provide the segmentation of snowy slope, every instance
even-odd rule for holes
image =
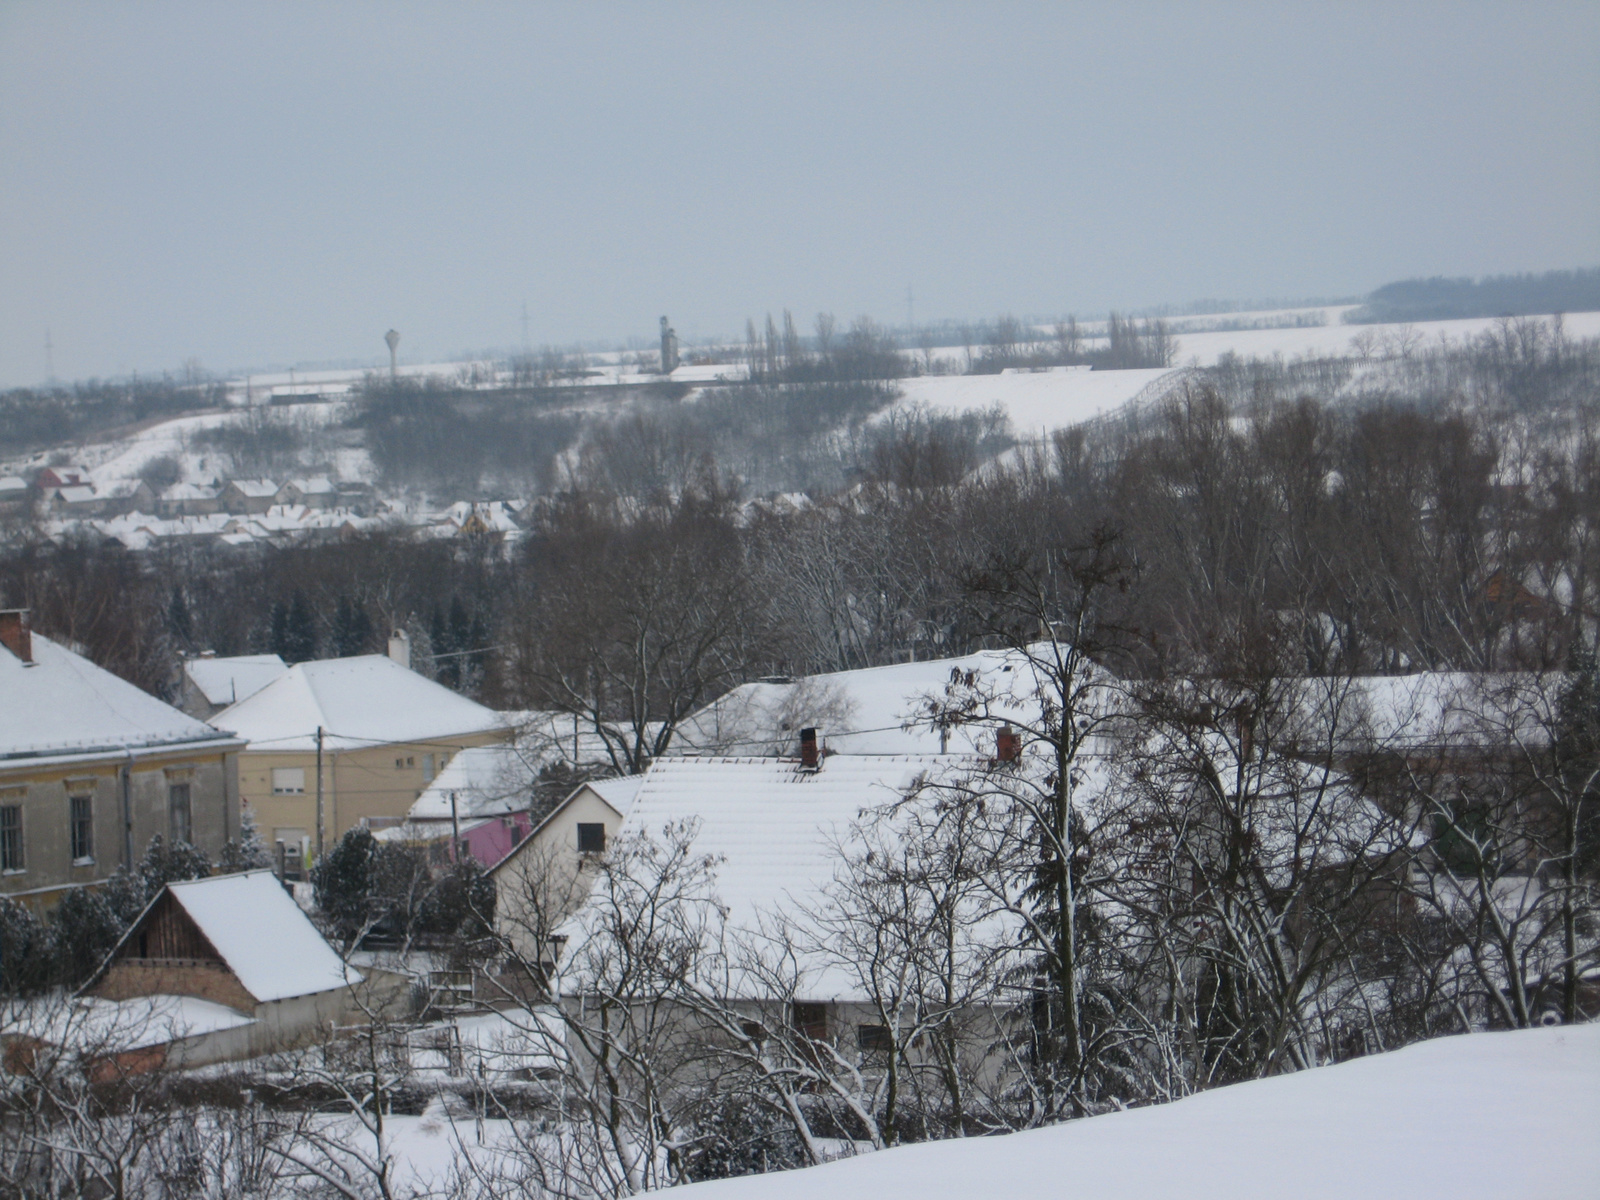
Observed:
[[[1160,369],[1106,371],[1079,369],[964,376],[926,376],[901,380],[902,404],[922,403],[935,410],[953,414],[982,410],[997,404],[1005,409],[1016,432],[1022,436],[1080,423],[1127,404],[1137,398],[1147,398],[1178,382],[1183,372]]]
[[[1171,1104],[1102,1116],[1023,1134],[916,1145],[800,1171],[700,1184],[694,1200],[785,1200],[823,1196],[833,1200],[876,1200],[907,1195],[922,1200],[1041,1200],[1080,1196],[1103,1200],[1206,1200],[1404,1198],[1580,1200],[1600,1195],[1600,1025],[1450,1037],[1332,1067],[1222,1088]]]

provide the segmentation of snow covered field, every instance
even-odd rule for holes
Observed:
[[[902,380],[903,404],[922,403],[937,411],[959,414],[1000,405],[1008,412],[1015,434],[1023,436],[1076,424],[1117,409],[1139,398],[1151,398],[1182,374],[1164,369],[1105,371],[1067,368],[1047,371],[965,376],[926,376]]]
[[[1456,342],[1474,338],[1499,324],[1496,317],[1424,322],[1407,325],[1350,325],[1338,323],[1338,310],[1329,310],[1329,324],[1320,327],[1210,331],[1178,334],[1178,362],[1183,365],[1210,366],[1229,351],[1242,358],[1282,356],[1288,358],[1307,356],[1349,357],[1359,353],[1360,339],[1373,341],[1381,353],[1386,341],[1392,344],[1397,337],[1415,339],[1415,344],[1437,344],[1442,336]],[[1563,320],[1568,337],[1592,338],[1600,335],[1600,312],[1567,314]],[[1256,318],[1265,314],[1239,314]]]
[[[916,1145],[799,1171],[701,1184],[696,1200],[784,1200],[825,1196],[832,1200],[875,1200],[906,1195],[925,1200],[1043,1200],[1075,1195],[1103,1200],[1196,1200],[1432,1198],[1576,1200],[1600,1195],[1600,1025],[1449,1037],[1340,1065],[1218,1089],[1167,1105],[1107,1115],[1022,1134]]]

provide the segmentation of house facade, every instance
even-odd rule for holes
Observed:
[[[353,827],[398,823],[441,770],[463,749],[507,741],[512,734],[501,715],[412,671],[385,656],[371,655],[296,664],[252,695],[214,715],[211,723],[248,741],[239,759],[240,793],[288,878],[301,878],[317,854]]]
[[[135,865],[154,836],[191,843],[213,860],[238,832],[239,753],[243,743],[178,711],[30,629],[26,610],[0,611],[0,893],[41,909],[51,907],[67,889],[100,883],[119,867]]]

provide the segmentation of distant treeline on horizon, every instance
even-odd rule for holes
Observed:
[[[1594,311],[1600,310],[1600,267],[1486,277],[1480,279],[1439,277],[1404,280],[1382,286],[1371,293],[1362,306],[1344,315],[1347,323],[1371,324]]]

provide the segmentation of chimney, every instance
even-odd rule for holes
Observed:
[[[388,657],[407,669],[411,668],[411,652],[409,636],[405,630],[401,629],[391,633],[388,644]]]
[[[0,643],[26,665],[35,665],[32,654],[31,635],[27,609],[0,610]]]
[[[820,762],[818,746],[817,730],[813,727],[807,727],[800,730],[800,770],[813,772],[820,769]]]
[[[1020,761],[1022,746],[1022,736],[1007,723],[1003,725],[996,735],[996,762],[1003,764],[1012,764]]]

